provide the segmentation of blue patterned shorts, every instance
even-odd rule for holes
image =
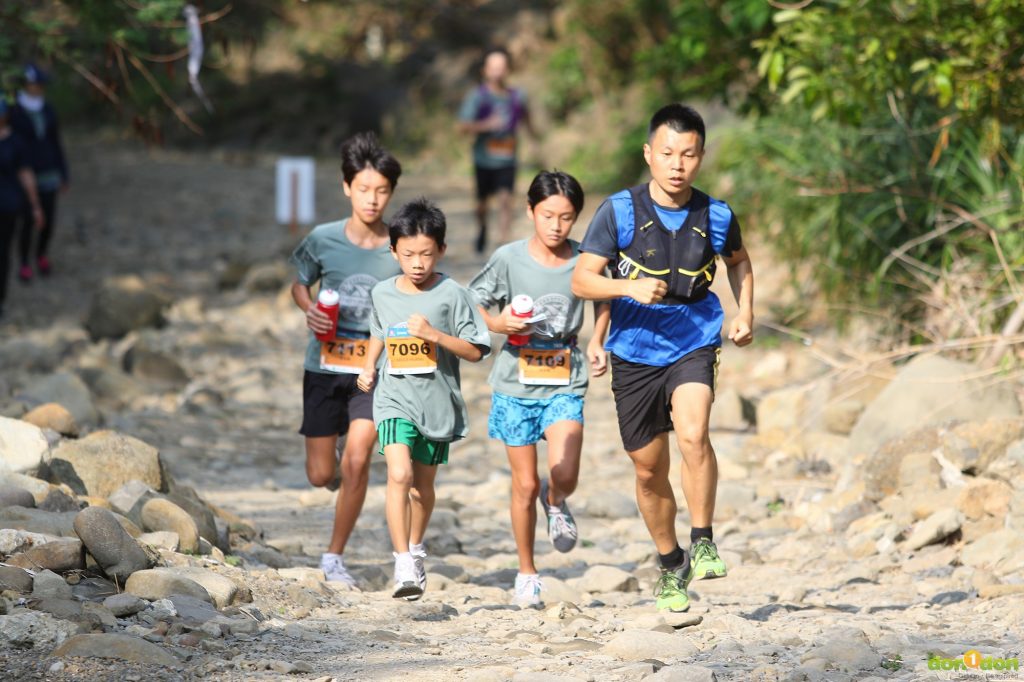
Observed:
[[[549,398],[539,399],[518,398],[494,392],[492,396],[492,405],[489,418],[489,437],[499,440],[510,446],[521,446],[535,444],[542,438],[546,429],[556,422],[567,420],[583,423],[583,396],[572,394],[558,394]]]

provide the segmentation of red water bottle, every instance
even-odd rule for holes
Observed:
[[[521,319],[528,319],[532,317],[534,303],[532,297],[522,294],[514,297],[511,302],[510,311],[512,316]],[[530,341],[530,335],[526,334],[510,334],[507,338],[507,344],[514,346],[524,346]]]
[[[321,341],[330,341],[335,339],[340,305],[340,295],[336,290],[328,288],[320,290],[317,300],[316,307],[331,319],[331,327],[329,331],[323,334],[317,333],[316,338]]]

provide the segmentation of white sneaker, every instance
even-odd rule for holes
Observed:
[[[523,574],[519,573],[516,577],[515,582],[515,588],[514,603],[522,607],[535,607],[542,604],[540,593],[542,588],[542,584],[538,574]]]
[[[423,592],[425,592],[427,578],[424,563],[427,556],[426,552],[422,544],[418,545],[410,545],[410,553],[413,558],[417,584],[418,584]],[[412,597],[407,597],[408,600],[412,601],[420,598],[423,594]]]
[[[419,585],[414,556],[409,553],[398,554],[394,553],[395,561],[394,576],[395,588],[393,592],[393,598],[405,598],[411,600],[418,599],[423,593],[423,588]]]
[[[324,574],[326,582],[340,582],[352,587],[356,587],[356,581],[346,568],[344,564],[342,555],[331,553],[324,553],[321,557],[320,567]]]

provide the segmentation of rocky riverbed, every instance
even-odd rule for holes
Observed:
[[[581,546],[560,555],[537,533],[545,608],[522,610],[508,603],[517,560],[506,513],[510,476],[502,447],[486,438],[487,364],[463,366],[473,434],[452,449],[451,464],[439,474],[437,509],[428,534],[428,590],[421,603],[397,602],[389,597],[391,558],[383,511],[384,462],[374,462],[368,499],[346,556],[360,590],[324,583],[316,565],[330,533],[334,495],[306,484],[300,435],[302,319],[288,298],[286,255],[294,239],[271,222],[272,160],[257,157],[189,156],[83,143],[76,150],[77,185],[65,203],[53,278],[11,291],[0,347],[0,663],[5,679],[92,680],[417,679],[432,680],[884,680],[957,679],[953,666],[972,650],[989,664],[966,672],[994,679],[996,663],[1024,657],[1024,437],[1020,378],[940,356],[839,365],[813,348],[763,331],[754,348],[725,350],[713,423],[721,471],[715,537],[731,572],[726,579],[693,583],[691,612],[671,617],[655,612],[651,593],[657,572],[652,546],[633,500],[632,467],[620,448],[607,378],[594,381],[586,408],[587,427],[580,486],[570,502],[580,522]],[[469,182],[409,173],[396,201],[423,194],[437,198],[450,219],[451,245],[445,270],[463,282],[482,264],[473,255]],[[321,216],[341,211],[332,170],[318,184]],[[771,270],[755,258],[761,301],[771,301]]]

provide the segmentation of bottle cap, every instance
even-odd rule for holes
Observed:
[[[321,289],[318,295],[318,303],[327,307],[331,307],[339,304],[340,298],[338,291],[328,288],[326,289]]]
[[[514,297],[511,302],[511,312],[517,316],[526,317],[532,313],[534,302],[530,296],[523,294]]]

